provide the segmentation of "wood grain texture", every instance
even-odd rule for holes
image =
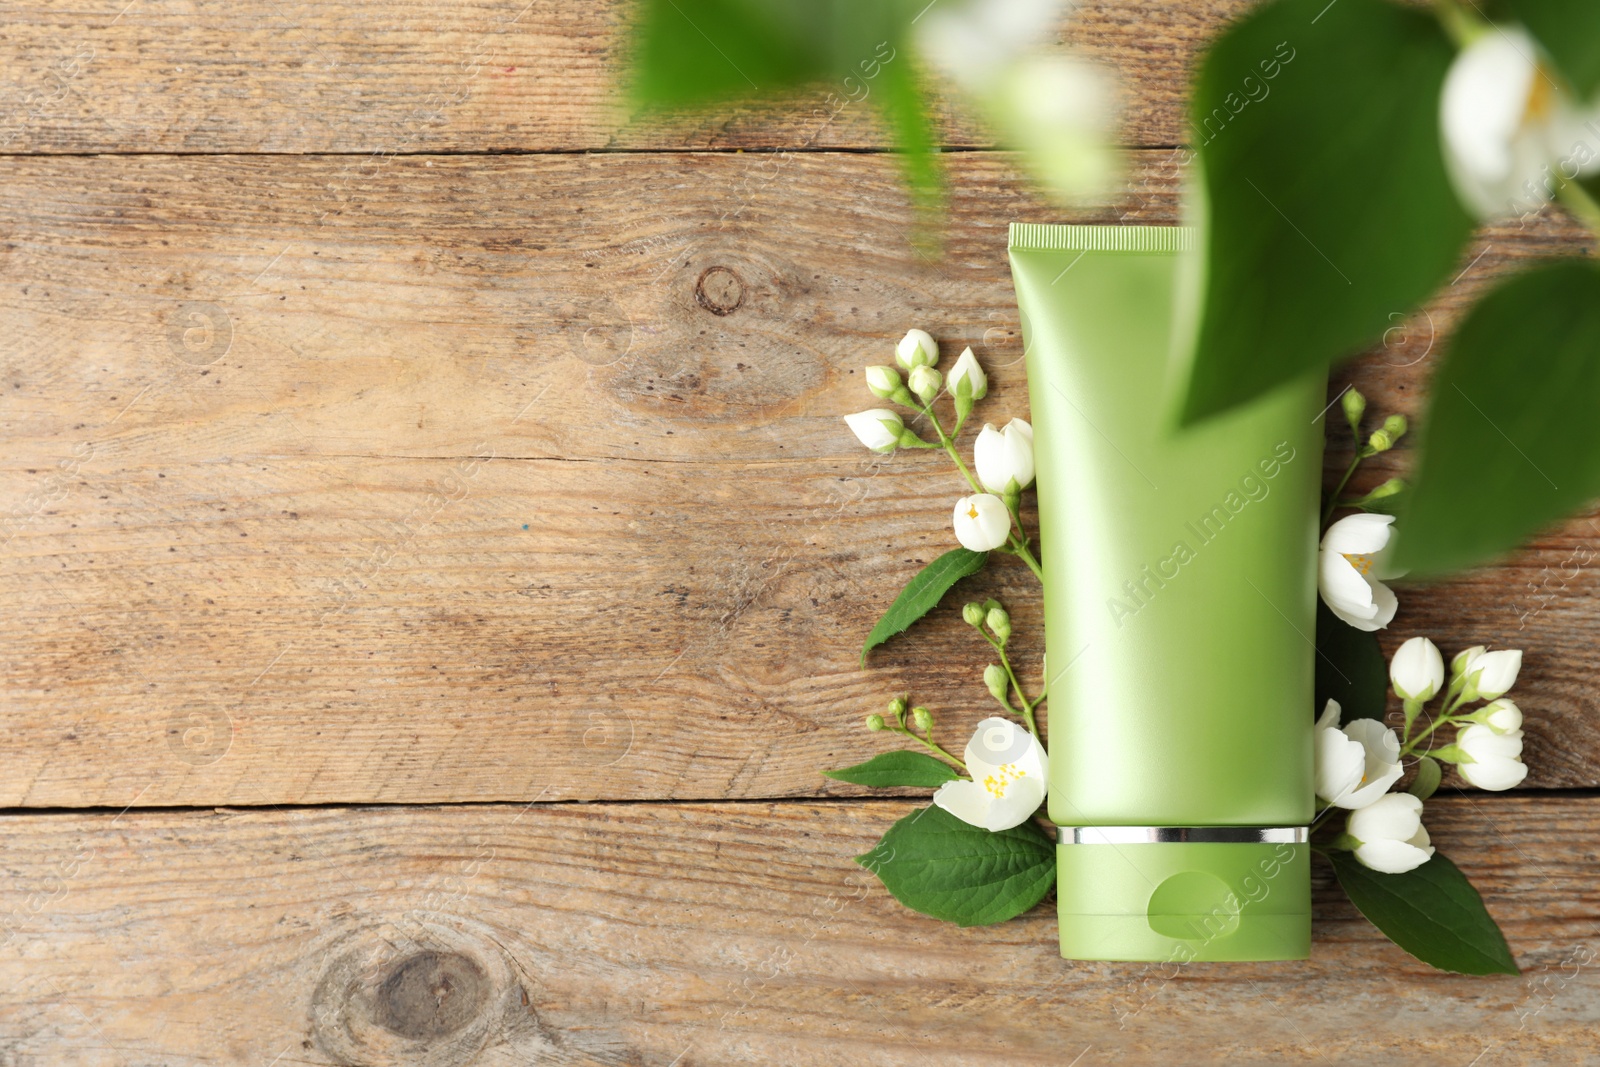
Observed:
[[[649,123],[629,122],[617,92],[632,4],[626,0],[468,0],[458,5],[406,0],[377,7],[354,0],[326,3],[262,0],[198,7],[189,0],[115,0],[85,7],[28,0],[8,5],[0,46],[0,152],[338,152],[388,154],[424,152],[722,148],[790,149],[883,147],[887,141],[870,97],[841,109],[827,101],[829,91],[846,98],[846,86],[819,86],[779,105],[738,103]],[[1076,53],[1106,66],[1121,82],[1125,111],[1124,144],[1167,145],[1184,141],[1183,92],[1196,51],[1229,19],[1248,7],[1244,1],[1090,0],[1064,21],[1057,36]],[[989,144],[981,125],[948,99],[938,108],[941,136],[948,145]],[[684,0],[685,17],[698,14],[696,3]]]
[[[1318,862],[1313,959],[1297,963],[1157,965],[1065,962],[1058,957],[1051,901],[1008,924],[964,930],[907,912],[853,862],[912,802],[559,805],[8,816],[0,903],[0,1055],[7,1064],[482,1064],[1067,1064],[1476,1062],[1479,1066],[1591,1063],[1600,1021],[1600,892],[1592,878],[1595,799],[1440,798],[1428,806],[1435,838],[1476,882],[1525,971],[1523,977],[1467,978],[1432,972],[1387,942],[1341,898]]]
[[[858,723],[893,692],[911,690],[958,737],[984,714],[984,647],[949,616],[855,664],[862,635],[918,565],[949,547],[945,500],[958,486],[936,455],[870,456],[838,419],[871,403],[859,376],[913,322],[981,353],[995,382],[983,419],[1027,413],[1016,312],[1003,251],[1006,221],[1060,217],[1031,199],[1005,156],[982,152],[954,160],[957,193],[941,262],[921,260],[906,240],[911,217],[890,162],[875,156],[806,154],[757,179],[732,155],[396,159],[358,181],[343,158],[8,159],[0,167],[12,196],[1,204],[6,454],[0,460],[4,667],[0,730],[9,758],[0,804],[38,806],[484,800],[768,797],[858,791],[817,774],[878,749]],[[1600,785],[1593,515],[1572,520],[1499,567],[1406,593],[1387,646],[1420,631],[1452,651],[1478,641],[1529,649],[1522,684],[1532,788]],[[1575,229],[1553,217],[1487,233],[1430,312],[1350,370],[1379,411],[1418,413],[1421,385],[1463,300],[1527,257],[1579,247]],[[1172,221],[1176,157],[1136,152],[1124,198],[1081,219]],[[1039,622],[1039,598],[1018,567],[969,581],[970,596],[1002,596],[1026,633]],[[1362,475],[1373,482],[1406,465],[1404,447]]]

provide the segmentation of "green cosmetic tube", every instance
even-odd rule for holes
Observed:
[[[1034,432],[1045,610],[1050,819],[1057,825],[1058,913],[1062,956],[1086,960],[1196,961],[1304,959],[1310,953],[1309,826],[1313,813],[1313,689],[1317,540],[1325,376],[1309,376],[1193,428],[1178,429],[1172,414],[1185,377],[1197,265],[1191,257],[1192,231],[1179,227],[1011,225],[1010,258],[1022,320]]]

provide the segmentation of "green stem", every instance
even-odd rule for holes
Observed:
[[[1034,710],[1037,705],[1037,700],[1030,703],[1023,688],[1014,671],[1007,655],[1003,644],[986,632],[980,631],[988,642],[994,647],[1000,659],[1001,664],[1022,707],[1021,715],[1029,731],[1036,740],[1041,740],[1035,719]],[[1013,710],[1013,715],[1018,713]]]
[[[928,739],[923,738],[907,728],[892,726],[888,729],[911,738],[948,760],[963,771],[970,774],[964,762],[956,758],[942,747]]]
[[[945,450],[975,493],[983,494],[988,492],[976,479],[962,460],[951,436],[946,434],[930,403],[920,410],[929,420],[939,438],[939,443]],[[1044,581],[1042,567],[1025,542],[1014,532],[1008,531],[1007,550],[1022,559],[1034,573],[1042,585]]]
[[[1452,715],[1465,701],[1465,694],[1463,690],[1454,698],[1429,727],[1403,745],[1401,751],[1401,756],[1413,754],[1417,746],[1425,740],[1441,726],[1458,721]]]
[[[1565,181],[1557,193],[1565,207],[1596,236],[1600,236],[1600,206],[1583,186],[1574,181]]]
[[[1326,526],[1338,504],[1338,498],[1362,460],[1364,458],[1358,450],[1344,474],[1329,497],[1329,503],[1322,516],[1322,525]]]
[[[1454,0],[1435,0],[1433,6],[1436,17],[1447,34],[1458,48],[1466,47],[1485,27],[1483,21],[1467,10]]]

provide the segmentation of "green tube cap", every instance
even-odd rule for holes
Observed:
[[[1107,961],[1263,961],[1307,959],[1310,951],[1310,855],[1307,843],[1160,842],[1127,844],[1093,843],[1057,845],[1060,954],[1067,959]]]

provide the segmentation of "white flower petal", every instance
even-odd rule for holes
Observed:
[[[1422,849],[1403,841],[1383,840],[1360,845],[1355,850],[1356,859],[1365,866],[1383,873],[1395,874],[1407,872],[1420,866],[1434,854],[1432,848]]]
[[[963,821],[975,826],[985,827],[992,799],[986,789],[974,781],[963,779],[942,783],[933,795],[933,803]]]
[[[1373,630],[1385,628],[1393,619],[1397,611],[1398,604],[1396,596],[1388,586],[1371,578],[1367,578],[1375,611],[1373,616],[1368,620],[1371,625],[1367,629]]]
[[[1316,731],[1316,794],[1331,803],[1336,803],[1360,785],[1364,772],[1366,760],[1364,748],[1335,727]]]
[[[1356,839],[1367,843],[1388,840],[1403,842],[1415,835],[1421,826],[1422,800],[1408,793],[1387,794],[1382,799],[1352,813],[1348,818],[1347,831]]]
[[[1458,772],[1468,783],[1485,790],[1500,791],[1512,788],[1519,784],[1526,778],[1528,771],[1526,764],[1519,760],[1496,760],[1491,762],[1462,763],[1458,765]]]
[[[1045,783],[1037,779],[1029,778],[1014,783],[1006,789],[1005,796],[994,798],[983,826],[992,831],[998,831],[1012,828],[1028,820],[1043,802],[1046,790]]]
[[[1338,729],[1342,712],[1342,707],[1335,699],[1329,698],[1326,702],[1323,710],[1316,723],[1316,729]]]
[[[1323,599],[1334,612],[1349,621],[1347,616],[1352,615],[1364,621],[1376,614],[1371,585],[1342,553],[1322,552],[1319,561],[1319,583]]]
[[[1358,554],[1369,555],[1377,553],[1387,545],[1391,534],[1390,527],[1394,520],[1394,516],[1371,513],[1359,513],[1342,519],[1332,525],[1322,539],[1321,546],[1324,550],[1341,554]]]

